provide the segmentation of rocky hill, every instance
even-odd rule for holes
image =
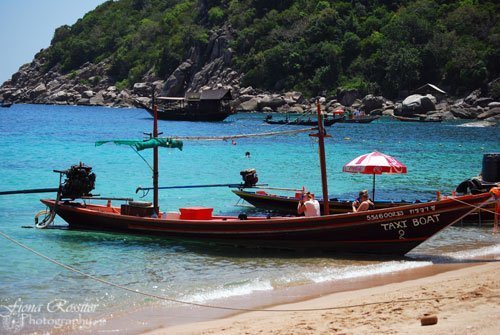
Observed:
[[[0,100],[29,103],[132,106],[136,99],[147,100],[154,89],[158,95],[183,96],[186,92],[218,87],[230,87],[241,109],[278,109],[283,105],[303,110],[308,108],[307,97],[325,96],[327,104],[359,107],[369,94],[401,100],[426,83],[432,83],[442,88],[451,96],[472,96],[464,101],[449,101],[442,110],[463,117],[477,116],[497,105],[489,103],[500,100],[499,64],[500,54],[500,4],[495,1],[437,1],[425,0],[392,2],[380,1],[247,0],[241,1],[219,0],[119,0],[105,2],[71,26],[62,26],[56,30],[50,46],[36,55],[31,63],[25,65],[0,87]],[[394,110],[404,114],[404,105],[394,105]],[[443,105],[436,102],[437,110]]]

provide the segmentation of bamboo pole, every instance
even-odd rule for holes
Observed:
[[[320,163],[321,175],[322,184],[323,202],[324,207],[323,211],[324,215],[329,215],[329,209],[328,188],[327,179],[326,164],[326,160],[324,144],[324,138],[330,136],[326,134],[322,120],[321,108],[319,100],[316,101],[317,105],[318,125],[318,134],[314,134],[313,136],[318,137],[318,147]]]

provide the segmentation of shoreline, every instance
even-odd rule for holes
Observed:
[[[184,334],[255,334],[259,333],[286,334],[365,334],[369,333],[388,334],[447,334],[456,333],[479,334],[496,334],[500,332],[500,319],[494,318],[500,302],[500,268],[496,260],[486,263],[478,259],[478,264],[467,263],[453,264],[436,264],[426,267],[379,276],[375,276],[353,283],[345,283],[324,293],[321,288],[291,302],[277,304],[262,311],[234,313],[211,320],[203,320],[203,315],[197,315],[201,322],[193,320],[189,323],[167,326],[143,333],[149,335]],[[435,326],[420,326],[420,318],[425,313],[437,314],[438,322]],[[316,311],[270,312],[268,310],[303,310],[305,309],[320,309]],[[401,302],[394,300],[406,300]]]

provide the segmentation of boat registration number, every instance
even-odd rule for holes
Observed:
[[[370,221],[384,219],[395,217],[403,216],[405,212],[401,211],[394,211],[392,212],[387,212],[375,214],[368,214],[366,217],[367,220]]]

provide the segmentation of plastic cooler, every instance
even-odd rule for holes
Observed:
[[[180,213],[180,219],[183,220],[208,220],[212,219],[212,216],[213,208],[199,207],[188,207],[186,208],[181,208],[179,209]]]

